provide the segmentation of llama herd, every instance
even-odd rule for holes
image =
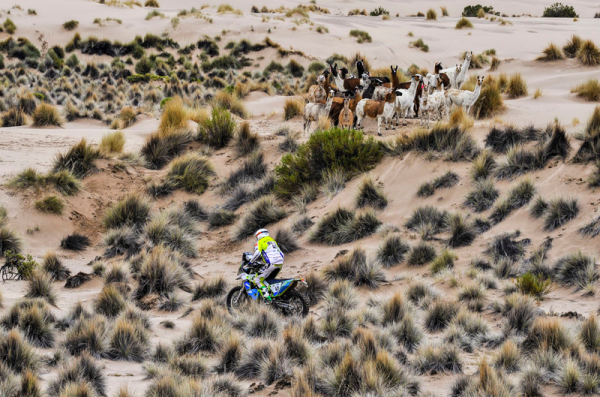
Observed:
[[[307,96],[308,102],[304,108],[304,134],[310,132],[311,123],[322,117],[329,117],[333,124],[345,128],[362,128],[362,122],[366,117],[377,121],[378,135],[381,136],[381,126],[384,122],[386,129],[399,125],[399,118],[402,117],[405,126],[407,117],[415,117],[420,119],[420,125],[430,127],[430,120],[441,120],[449,117],[450,110],[453,106],[462,107],[467,114],[480,96],[484,76],[477,76],[477,84],[473,91],[459,89],[465,83],[473,52],[466,52],[463,64],[444,69],[440,62],[436,63],[433,74],[429,73],[425,76],[418,74],[412,75],[409,81],[400,83],[398,77],[398,67],[391,66],[391,78],[372,76],[364,67],[364,61],[356,61],[357,77],[351,74],[346,67],[338,69],[336,62],[328,67],[317,79],[317,84],[311,86]],[[334,86],[329,83],[332,77]]]

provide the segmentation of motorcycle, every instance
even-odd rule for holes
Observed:
[[[285,316],[307,316],[309,309],[307,302],[301,292],[306,291],[308,285],[304,280],[295,278],[296,279],[267,279],[271,293],[272,300],[269,304],[276,308]],[[253,301],[257,301],[265,304],[253,280],[256,274],[258,269],[250,263],[251,253],[244,253],[242,257],[242,262],[238,270],[237,276],[236,280],[242,280],[242,285],[234,287],[228,294],[226,303],[229,311],[231,312],[242,309]]]

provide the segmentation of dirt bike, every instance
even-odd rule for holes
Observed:
[[[309,307],[305,298],[301,293],[307,289],[307,283],[302,279],[266,279],[270,289],[272,301],[268,303],[280,311],[283,315],[288,316],[295,315],[304,316],[308,315]],[[230,312],[237,310],[242,309],[253,301],[257,301],[260,303],[266,303],[262,298],[253,280],[258,270],[257,266],[250,263],[251,253],[244,253],[242,261],[237,274],[237,280],[242,280],[242,285],[232,288],[227,296],[227,307]]]

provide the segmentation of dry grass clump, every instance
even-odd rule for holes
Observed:
[[[533,197],[536,191],[533,183],[530,180],[526,179],[522,181],[510,191],[508,197],[495,206],[490,216],[490,221],[494,223],[498,223],[506,218],[512,211],[522,207],[529,203]]]
[[[491,177],[497,165],[493,155],[490,151],[486,149],[481,152],[472,162],[472,167],[470,173],[472,178],[475,182],[484,180]]]
[[[488,244],[488,247],[485,252],[486,255],[496,262],[500,262],[502,260],[507,260],[514,262],[523,257],[525,253],[525,248],[530,242],[528,239],[516,240],[520,233],[516,232],[517,233],[504,233],[496,236],[492,242]]]
[[[149,354],[151,345],[148,333],[144,326],[138,321],[132,321],[125,317],[118,319],[114,325],[108,341],[108,348],[106,352],[106,356],[113,360],[121,360],[138,362],[142,362]]]
[[[534,320],[526,338],[522,345],[525,351],[530,352],[539,349],[550,349],[556,352],[563,351],[570,348],[573,343],[573,338],[560,319],[556,318],[543,317],[539,317]]]
[[[2,115],[2,124],[1,122],[2,127],[13,127],[22,126],[27,124],[27,114],[19,107],[15,107],[17,108],[12,108]]]
[[[61,215],[63,211],[65,205],[62,199],[54,195],[52,195],[36,201],[35,204],[36,209],[42,212],[50,213],[58,215]]]
[[[378,288],[386,279],[384,274],[379,266],[372,262],[368,261],[365,251],[360,248],[355,248],[349,256],[345,256],[327,267],[323,270],[325,277],[331,280],[348,280],[359,286],[366,286],[372,289]]]
[[[382,266],[387,268],[398,265],[404,261],[406,254],[410,251],[410,246],[402,240],[399,234],[388,234],[379,247],[377,253],[377,259]]]
[[[511,75],[508,84],[507,91],[509,98],[513,99],[522,97],[528,95],[527,84],[523,79],[520,73],[516,73]]]
[[[294,118],[295,117],[303,114],[304,107],[305,105],[304,100],[294,97],[286,99],[284,106],[284,120],[286,121]]]
[[[218,91],[215,96],[211,103],[214,108],[219,108],[226,109],[243,119],[247,118],[248,112],[245,107],[245,106],[239,97],[226,91]]]
[[[409,229],[419,233],[423,239],[429,239],[443,231],[447,225],[448,213],[445,211],[441,211],[432,206],[418,207],[411,215],[405,225]]]
[[[553,43],[550,43],[547,48],[543,51],[543,55],[539,56],[536,60],[546,62],[566,59],[561,49]]]
[[[487,210],[492,206],[498,197],[499,193],[495,187],[493,181],[488,179],[475,182],[475,189],[466,195],[464,204],[475,211],[480,212]]]
[[[545,216],[544,223],[544,230],[551,231],[557,229],[573,219],[579,214],[579,206],[576,198],[565,199],[563,198],[558,198],[549,202],[543,212]],[[536,212],[543,211],[540,207]]]
[[[69,329],[63,342],[66,349],[71,355],[78,355],[83,352],[87,352],[95,356],[100,356],[105,350],[105,338],[107,330],[106,318],[99,316],[90,317],[84,316],[79,316],[73,325]]]
[[[577,93],[577,96],[584,98],[588,101],[600,101],[600,82],[596,79],[591,79],[586,82],[580,85],[572,88],[571,91],[573,93]]]
[[[189,112],[185,107],[181,97],[177,96],[168,101],[164,107],[164,110],[160,120],[159,131],[165,136],[169,135],[176,132],[184,130],[187,128],[187,122],[189,119]]]
[[[464,17],[457,22],[457,23],[455,27],[456,30],[467,28],[473,28],[473,23],[472,25],[471,21]]]
[[[489,76],[484,82],[480,96],[474,105],[474,113],[478,119],[481,119],[495,116],[503,110],[504,110],[504,104],[502,99],[501,92],[498,82]]]
[[[57,377],[50,382],[48,386],[48,393],[50,396],[69,397],[76,396],[76,397],[97,395],[102,396],[106,396],[106,379],[103,373],[102,366],[94,361],[94,360],[88,353],[84,353],[80,356],[72,359],[59,369]]]
[[[129,226],[135,229],[141,229],[149,219],[150,208],[150,204],[146,197],[137,193],[131,193],[120,200],[114,205],[107,210],[104,216],[104,226],[108,229]]]
[[[501,368],[510,373],[518,371],[520,368],[522,358],[521,357],[521,353],[517,345],[511,340],[507,340],[501,347],[494,359],[493,364],[496,368]]]
[[[121,131],[117,131],[105,134],[102,138],[100,145],[100,150],[104,153],[122,153],[125,143],[125,134]]]
[[[138,299],[150,294],[154,294],[165,295],[174,292],[178,287],[185,290],[189,289],[189,276],[187,272],[181,265],[176,257],[173,253],[163,246],[157,246],[149,253],[143,256],[142,263],[140,268],[138,277],[139,285],[133,295]]]
[[[64,123],[58,111],[55,107],[51,105],[46,103],[41,103],[36,109],[32,116],[33,122],[34,127],[56,126],[60,126]]]
[[[249,122],[242,122],[239,127],[235,139],[235,149],[239,156],[245,156],[257,150],[260,146],[260,141],[258,135],[252,132],[251,133]]]
[[[454,262],[457,258],[456,254],[452,251],[448,250],[444,250],[434,259],[430,268],[432,274],[436,274],[444,270],[448,269],[452,269],[454,266]]]
[[[439,299],[435,299],[431,304],[427,310],[424,321],[426,328],[431,332],[445,329],[455,317],[458,312],[458,305],[454,302]]]
[[[219,209],[213,211],[209,214],[208,221],[210,228],[217,228],[230,225],[234,223],[237,219],[237,215],[232,211]]]
[[[67,279],[70,275],[71,271],[62,264],[57,255],[53,252],[49,251],[45,255],[42,262],[42,269],[51,276],[53,281],[63,281]]]
[[[167,181],[171,182],[173,186],[180,188],[190,193],[201,194],[208,188],[209,181],[209,177],[215,174],[212,164],[207,157],[194,153],[188,153],[177,158],[172,161],[170,170],[166,175]]]
[[[577,55],[581,46],[582,41],[580,37],[574,34],[571,38],[563,48],[563,50],[565,54],[568,58],[575,58]]]
[[[536,302],[530,296],[514,293],[513,294],[506,296],[504,304],[501,309],[505,318],[505,333],[516,332],[522,334],[528,332],[536,316]]]
[[[475,223],[470,221],[461,214],[457,213],[449,216],[447,223],[447,230],[450,234],[447,244],[451,247],[469,246],[475,239],[478,233]]]
[[[417,196],[422,197],[428,197],[433,195],[437,189],[446,188],[450,188],[454,186],[458,183],[459,179],[458,175],[452,171],[448,171],[443,174],[429,182],[426,182],[420,185],[417,192]]]
[[[422,346],[417,350],[415,359],[413,363],[414,368],[420,373],[423,374],[427,373],[432,374],[451,372],[455,373],[462,372],[463,364],[460,355],[460,350],[455,346],[451,344],[444,344],[438,345],[429,344]]]
[[[114,285],[106,285],[98,295],[94,304],[95,311],[100,314],[104,315],[108,317],[115,317],[121,313],[126,307],[126,302],[124,297]]]
[[[387,206],[388,202],[385,193],[384,193],[381,185],[376,185],[371,177],[367,176],[363,180],[358,189],[358,193],[356,199],[356,204],[358,208],[362,208],[366,206],[369,206],[379,210],[383,209]]]
[[[426,264],[431,262],[436,256],[436,251],[434,247],[424,242],[420,242],[419,244],[413,246],[409,254],[407,262],[410,266],[422,266]]]
[[[39,271],[34,271],[30,277],[28,282],[27,291],[25,296],[29,298],[41,298],[45,300],[49,303],[53,305],[56,303],[57,296],[52,285],[52,278],[47,274],[43,272]]]
[[[559,281],[567,285],[574,286],[581,288],[589,283],[593,283],[599,278],[596,268],[595,258],[586,255],[579,251],[577,253],[571,254],[560,258],[556,263],[553,270],[554,274]]]
[[[180,154],[187,146],[191,142],[192,138],[191,134],[184,132],[175,132],[168,135],[164,136],[159,131],[149,136],[141,150],[141,156],[145,162],[147,167],[151,169],[161,169],[174,157]]]
[[[600,51],[593,41],[589,40],[584,40],[581,44],[577,53],[577,58],[583,65],[588,66],[596,66],[600,64]]]
[[[123,107],[120,112],[118,116],[118,118],[121,122],[121,124],[122,128],[126,128],[134,124],[137,120],[137,113],[133,108],[129,107]]]
[[[236,233],[236,240],[242,240],[248,237],[258,229],[279,221],[287,216],[286,212],[283,208],[276,204],[274,197],[270,196],[262,198],[255,203],[253,205],[242,219]]]
[[[426,14],[426,20],[437,20],[437,14],[434,9],[429,9]]]
[[[311,243],[331,245],[340,245],[358,240],[373,234],[381,223],[376,217],[374,213],[369,211],[357,215],[352,211],[347,210],[343,208],[339,208],[333,212],[324,216],[318,224],[316,230],[311,234],[310,239]]]
[[[192,301],[198,300],[202,299],[215,298],[222,296],[226,292],[227,286],[227,282],[225,278],[221,276],[217,276],[204,281],[196,285],[192,297]]]
[[[73,146],[65,153],[60,153],[54,158],[53,172],[69,171],[78,178],[82,178],[86,176],[95,169],[94,161],[100,157],[100,151],[88,144],[84,137],[78,144]]]
[[[11,330],[6,333],[0,333],[0,355],[2,363],[11,371],[20,374],[28,370],[35,371],[39,365],[39,358],[30,344],[22,338],[18,331],[14,330]]]

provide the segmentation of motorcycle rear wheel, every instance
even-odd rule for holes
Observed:
[[[290,308],[281,308],[284,315],[289,316],[297,316],[304,317],[308,314],[309,310],[309,306],[306,301],[304,297],[298,291],[292,290],[284,295],[281,299],[287,304],[293,306]]]

